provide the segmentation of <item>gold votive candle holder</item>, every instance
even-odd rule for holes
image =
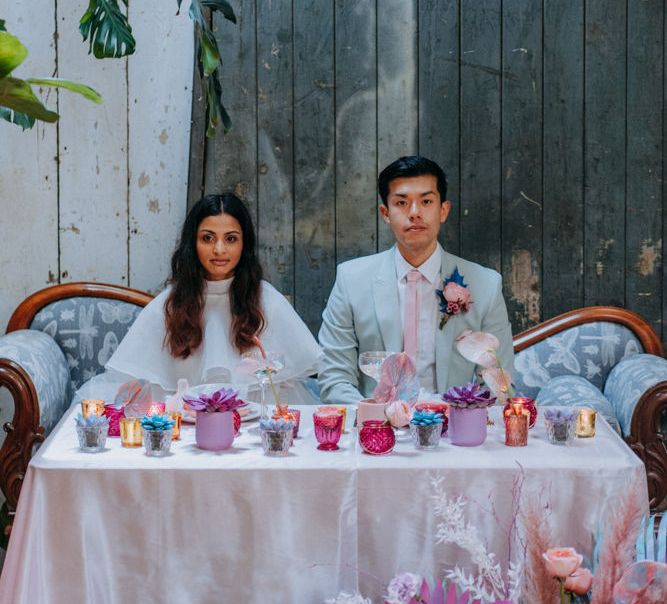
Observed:
[[[121,443],[123,447],[133,448],[134,447],[141,447],[143,443],[141,419],[133,417],[120,418],[120,431]]]
[[[345,434],[346,432],[346,415],[347,407],[343,405],[339,405],[335,407],[341,412],[343,417],[342,424],[342,429]]]
[[[505,445],[514,447],[521,446],[527,446],[530,412],[520,404],[512,404],[511,408],[505,412]]]
[[[84,418],[88,417],[92,414],[99,416],[103,416],[105,405],[105,400],[85,399],[80,402],[81,404],[82,414]]]
[[[182,413],[178,411],[168,411],[168,417],[174,421],[172,437],[172,441],[180,439],[180,434],[182,418]]]
[[[575,427],[575,433],[578,438],[590,438],[595,436],[595,431],[596,411],[591,408],[585,407],[578,410],[578,412]]]

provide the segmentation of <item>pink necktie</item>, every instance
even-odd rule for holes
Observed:
[[[416,270],[411,270],[407,275],[407,284],[405,294],[404,321],[403,327],[404,347],[404,351],[412,360],[416,365],[417,347],[417,332],[419,317],[418,294],[418,282],[421,277],[421,273]]]

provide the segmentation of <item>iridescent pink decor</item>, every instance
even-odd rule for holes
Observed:
[[[240,414],[239,413],[235,408],[233,411],[232,409],[233,419],[234,435],[235,437],[239,435],[240,434],[241,418]]]
[[[103,413],[109,420],[108,437],[120,437],[120,429],[119,422],[121,418],[125,417],[125,408],[123,407],[118,408],[112,404],[108,405],[105,405]]]
[[[338,442],[342,434],[343,417],[341,413],[325,413],[315,412],[313,415],[313,420],[315,436],[319,444],[317,448],[321,450],[325,450],[329,451],[338,449]]]
[[[508,400],[503,409],[503,416],[506,417],[506,412],[511,409],[513,403],[518,403],[522,404],[524,408],[528,410],[530,414],[529,424],[529,428],[532,428],[536,422],[538,413],[536,404],[534,399],[527,397],[516,396],[509,399]]]
[[[365,420],[359,432],[359,441],[362,448],[366,453],[373,455],[384,455],[389,453],[393,450],[396,441],[394,430],[386,421],[372,420]]]
[[[149,407],[146,415],[150,416],[155,415],[164,415],[166,408],[166,404],[163,402],[152,402]]]

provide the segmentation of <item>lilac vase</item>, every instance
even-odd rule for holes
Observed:
[[[469,409],[450,406],[449,413],[449,422],[448,435],[451,443],[460,446],[476,446],[481,445],[485,441],[487,433],[487,408],[477,408]]]
[[[198,411],[196,419],[195,434],[197,446],[202,449],[217,451],[226,449],[232,446],[234,438],[234,429],[233,414],[231,411],[223,412],[212,412]]]

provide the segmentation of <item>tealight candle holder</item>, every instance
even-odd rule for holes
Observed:
[[[372,455],[384,455],[388,454],[393,450],[396,440],[394,430],[388,422],[379,420],[365,420],[362,426],[359,430],[358,436],[360,445],[365,453]]]
[[[591,438],[595,436],[596,411],[591,408],[584,407],[579,409],[576,420],[575,431],[576,436],[580,438]]]
[[[109,404],[104,407],[103,415],[109,419],[108,437],[120,437],[120,427],[119,422],[121,418],[125,417],[125,410],[124,406],[118,407],[112,404]]]
[[[120,429],[121,445],[124,447],[130,448],[141,447],[143,443],[142,432],[141,419],[133,417],[124,417],[119,420]]]
[[[521,402],[511,404],[510,408],[506,410],[504,414],[505,424],[505,445],[514,447],[519,446],[527,446],[529,425],[530,421],[530,412]]]
[[[547,408],[544,413],[544,422],[547,434],[548,441],[552,444],[559,445],[569,445],[573,441],[576,415],[571,409]]]
[[[319,444],[317,448],[320,450],[330,451],[339,449],[338,442],[341,436],[343,416],[340,412],[336,411],[335,413],[327,412],[325,413],[317,411],[313,414],[313,419],[315,436]]]
[[[104,400],[84,399],[81,403],[82,414],[84,418],[88,418],[92,414],[99,416],[103,415],[105,407],[105,403]]]
[[[163,457],[169,454],[173,435],[173,429],[159,430],[143,429],[143,443],[146,455],[153,457]]]
[[[169,411],[168,414],[169,418],[174,421],[172,437],[172,440],[179,440],[180,436],[182,417],[182,413],[178,411]]]
[[[94,453],[104,450],[109,427],[108,423],[104,424],[99,424],[91,426],[83,426],[77,425],[76,428],[79,446],[82,451]]]

